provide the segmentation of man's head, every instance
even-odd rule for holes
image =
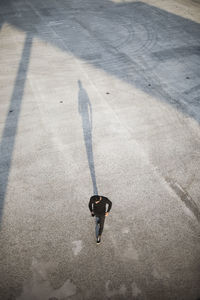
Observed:
[[[95,202],[98,203],[102,200],[102,196],[96,195],[95,198]]]

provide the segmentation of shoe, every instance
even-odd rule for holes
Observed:
[[[101,240],[101,236],[98,236],[97,240],[97,244],[100,244]]]

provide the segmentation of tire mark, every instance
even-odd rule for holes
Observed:
[[[188,95],[189,94],[195,93],[199,91],[200,89],[200,84],[199,84],[195,86],[190,89],[186,90],[184,93]]]
[[[181,185],[176,182],[175,182],[171,179],[167,177],[165,179],[166,181],[176,194],[182,201],[185,205],[192,213],[196,218],[199,223],[200,221],[200,211],[197,205],[190,195],[189,194]]]
[[[172,59],[178,59],[181,57],[186,57],[194,55],[196,55],[200,56],[200,47],[199,45],[196,45],[192,46],[185,46],[174,48],[167,49],[165,50],[159,51],[152,53],[152,56],[159,60],[164,61],[166,61]]]

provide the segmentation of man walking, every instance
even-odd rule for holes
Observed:
[[[107,217],[112,207],[112,203],[107,197],[95,195],[91,197],[89,203],[89,208],[91,212],[91,215],[96,218],[96,233],[97,243],[98,245],[101,241],[101,237],[103,230],[105,218],[106,215]],[[108,205],[108,209],[106,211],[106,204]]]

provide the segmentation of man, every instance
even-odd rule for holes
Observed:
[[[107,198],[103,196],[102,196],[95,195],[91,197],[89,203],[89,208],[91,212],[91,215],[96,217],[96,233],[97,243],[98,245],[101,241],[101,235],[103,231],[105,216],[108,216],[112,206],[112,202]],[[108,204],[108,208],[106,211],[106,204]]]

